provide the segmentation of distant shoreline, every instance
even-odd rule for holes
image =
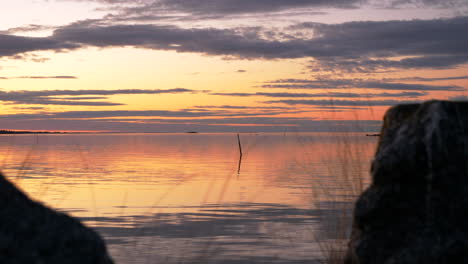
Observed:
[[[0,130],[0,135],[17,134],[286,134],[283,132],[201,132],[197,131],[175,132],[130,132],[108,131],[32,131],[10,130]],[[381,135],[377,133],[361,132],[336,132],[338,131],[322,132],[305,131],[301,132],[288,133],[291,134],[302,133],[306,134],[310,133],[317,134],[325,134],[329,135],[342,134],[354,134],[368,136],[377,136]]]
[[[0,134],[65,134],[68,132],[64,132],[48,131],[24,131],[6,130],[0,130]]]

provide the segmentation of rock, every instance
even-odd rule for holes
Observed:
[[[58,212],[30,199],[26,195],[0,174],[0,264],[81,264],[87,263],[92,264],[113,264],[107,253],[105,244],[98,234],[91,229],[84,226],[77,220],[65,214]]]
[[[468,263],[468,102],[429,101],[421,104],[401,105],[393,107],[386,113],[380,139],[371,169],[372,181],[371,186],[361,195],[356,203],[353,218],[353,228],[345,263],[375,264],[436,263]]]

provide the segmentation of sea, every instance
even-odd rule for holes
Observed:
[[[361,133],[217,133],[123,133],[71,134],[0,135],[0,158],[1,172],[32,198],[60,211],[75,217],[96,230],[106,241],[109,252],[116,263],[223,263],[228,264],[273,263],[312,263],[325,261],[334,248],[344,248],[349,231],[353,204],[357,196],[369,183],[369,169],[378,139]]]

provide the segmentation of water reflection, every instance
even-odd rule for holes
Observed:
[[[332,228],[335,211],[350,203],[356,183],[367,174],[368,164],[373,153],[376,139],[358,135],[293,134],[240,134],[243,156],[240,164],[237,134],[70,134],[66,135],[28,135],[0,136],[0,156],[5,174],[33,197],[80,218],[88,224],[95,227],[108,241],[111,253],[119,263],[309,263],[320,255],[317,240],[319,236],[333,239],[325,231]]]
[[[97,229],[102,235],[112,238],[108,244],[125,249],[130,247],[137,249],[137,253],[132,255],[130,259],[144,262],[147,258],[156,259],[163,259],[178,255],[182,252],[187,261],[199,258],[205,253],[202,249],[207,247],[211,251],[215,251],[217,262],[211,255],[208,263],[223,263],[227,261],[246,260],[250,256],[270,258],[271,263],[291,263],[291,261],[310,261],[318,254],[312,250],[313,239],[311,226],[322,213],[321,210],[301,209],[279,204],[244,203],[242,204],[213,204],[190,208],[194,212],[172,213],[159,213],[147,216],[137,215],[131,215],[109,218],[110,217],[81,218],[87,221],[98,222]],[[175,252],[163,252],[151,250],[154,246],[165,245],[169,242],[175,246]],[[271,260],[272,253],[281,255]],[[151,242],[149,248],[145,248],[149,239]],[[181,210],[186,210],[189,208],[174,208]],[[190,241],[189,247],[186,245],[185,241]],[[304,251],[297,255],[301,247]],[[249,263],[254,263],[252,258]],[[99,225],[100,221],[105,225]]]

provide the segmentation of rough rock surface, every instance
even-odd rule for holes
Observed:
[[[3,176],[0,173],[0,263],[5,264],[83,264],[109,264],[113,263],[106,251],[106,246],[97,233],[81,224],[78,220],[48,208],[41,204],[30,199]]]
[[[379,143],[371,171],[372,175],[372,184],[360,197],[355,205],[353,228],[345,263],[375,264],[436,263],[468,263],[468,102],[429,101],[421,104],[401,105],[393,107],[386,113]]]

